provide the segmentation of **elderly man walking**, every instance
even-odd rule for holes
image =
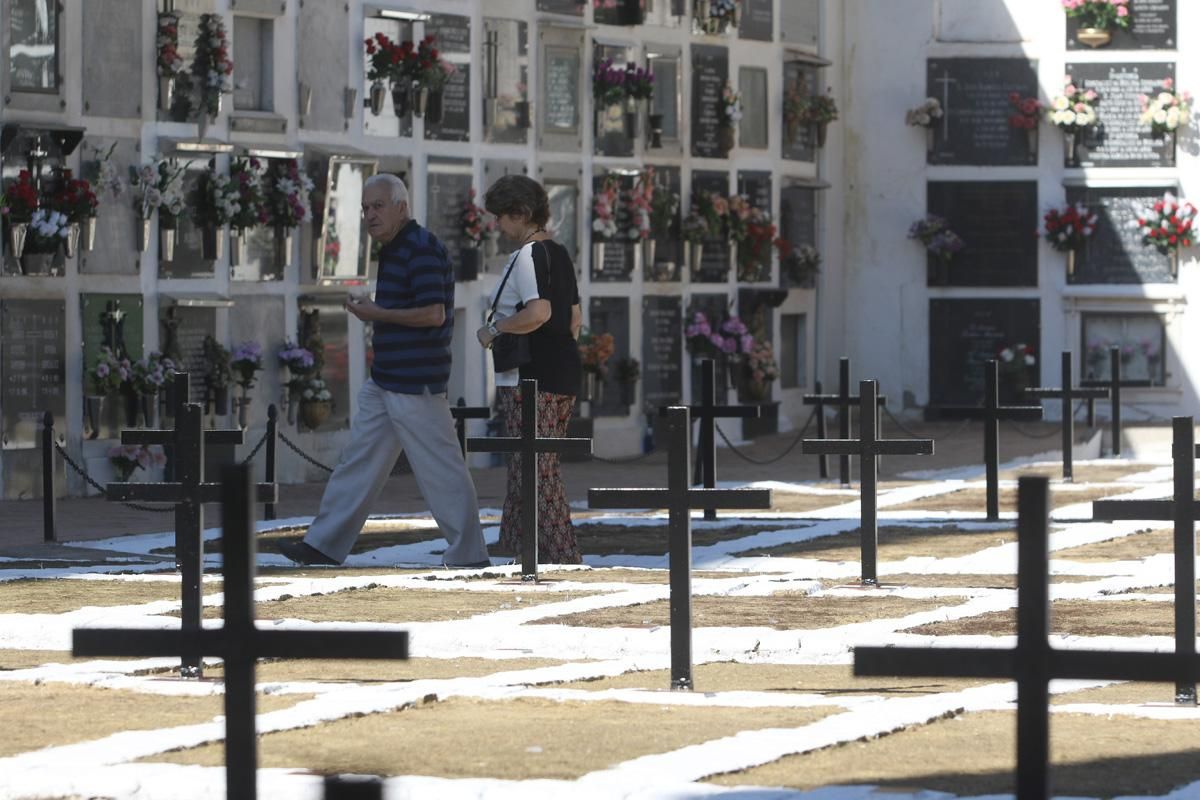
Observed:
[[[369,236],[381,244],[375,300],[353,295],[344,304],[349,314],[374,325],[372,375],[360,389],[350,440],[326,487],[319,512],[301,543],[281,542],[279,551],[299,564],[339,565],[345,560],[401,452],[406,453],[420,490],[449,545],[442,556],[445,566],[476,568],[490,565],[479,519],[477,495],[457,440],[446,394],[450,373],[454,302],[454,274],[444,248],[437,238],[411,218],[406,185],[394,175],[380,174],[366,180],[361,202]]]

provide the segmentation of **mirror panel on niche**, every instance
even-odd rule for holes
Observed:
[[[1112,375],[1110,350],[1114,345],[1120,349],[1120,380],[1149,381],[1152,386],[1164,386],[1168,375],[1166,368],[1167,341],[1166,330],[1162,317],[1154,313],[1112,313],[1084,312],[1081,316],[1083,353],[1081,373],[1084,380],[1110,380]]]
[[[616,103],[607,103],[593,95],[593,104],[595,111],[594,141],[595,151],[598,155],[615,156],[633,156],[637,125],[638,102],[627,96]],[[632,58],[632,47],[609,45],[596,42],[593,48],[595,62],[592,69],[598,69],[600,65],[611,61],[611,70],[624,70]]]
[[[528,84],[529,72],[528,41],[528,24],[523,21],[486,18],[484,23],[483,65],[482,76],[483,89],[484,129],[487,142],[524,145],[531,122]]]
[[[370,66],[369,55],[364,62],[365,69],[361,93],[365,100],[366,108],[363,115],[363,130],[365,134],[384,137],[412,137],[413,121],[411,110],[411,94],[404,92],[393,92],[390,86],[381,81],[374,84],[367,77]],[[366,17],[364,21],[364,39],[370,39],[381,33],[397,44],[413,39],[413,26],[411,22],[373,17]],[[401,100],[400,114],[397,114],[396,98]]]
[[[322,282],[365,279],[368,274],[370,242],[361,213],[361,200],[364,183],[377,172],[377,161],[336,156],[330,158],[326,174],[318,246],[318,279]]]
[[[681,50],[676,46],[664,46],[649,44],[647,48],[647,66],[654,76],[654,93],[648,104],[648,126],[647,139],[649,148],[656,149],[661,145],[676,150],[681,148],[680,120],[682,112]]]
[[[539,35],[540,51],[540,79],[538,113],[538,146],[544,149],[577,153],[582,146],[582,77],[584,41],[582,32],[551,28],[542,30]]]

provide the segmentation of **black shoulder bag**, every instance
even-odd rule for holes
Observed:
[[[532,358],[528,336],[523,334],[500,333],[492,340],[491,347],[494,369],[498,373],[510,371],[530,362]],[[485,324],[493,324],[498,303],[506,283],[520,254],[519,249],[514,255],[498,288]],[[517,310],[521,309],[522,305],[518,303]]]

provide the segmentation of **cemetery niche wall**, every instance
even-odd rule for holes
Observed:
[[[939,165],[1023,166],[1037,164],[1037,125],[1028,129],[1014,126],[1009,120],[1014,111],[1010,98],[1014,94],[1021,98],[1038,98],[1037,61],[1009,58],[964,58],[931,59],[927,62],[926,95],[940,101],[943,117],[934,126],[933,145],[928,151],[928,163]]]

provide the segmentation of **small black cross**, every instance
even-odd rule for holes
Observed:
[[[1018,491],[1018,575],[1017,642],[1016,649],[948,647],[856,647],[854,653],[854,674],[881,676],[997,678],[1017,681],[1017,797],[1021,800],[1034,800],[1050,797],[1049,764],[1048,681],[1055,679],[1161,681],[1195,680],[1200,674],[1200,661],[1193,652],[1183,653],[1059,650],[1049,644],[1050,619],[1048,553],[1049,480],[1043,477],[1020,477]]]
[[[688,407],[671,407],[666,410],[664,426],[668,442],[668,487],[655,489],[620,488],[614,489],[588,489],[588,507],[595,509],[664,508],[668,510],[671,652],[671,689],[693,689],[691,618],[691,509],[769,509],[771,505],[771,490],[741,489],[691,489],[687,483],[690,458],[690,421]]]
[[[1148,500],[1102,500],[1093,502],[1093,518],[1097,520],[1170,520],[1174,522],[1174,585],[1175,644],[1177,653],[1195,654],[1196,624],[1195,526],[1198,508],[1194,499],[1195,471],[1194,459],[1200,456],[1195,440],[1193,417],[1173,417],[1173,473],[1174,495],[1172,499]],[[1175,701],[1180,704],[1195,705],[1197,701],[1196,685],[1192,683],[1176,685]]]
[[[1080,385],[1086,387],[1103,387],[1108,389],[1111,400],[1110,404],[1112,451],[1113,456],[1121,456],[1121,388],[1145,388],[1153,385],[1151,380],[1121,380],[1121,359],[1120,348],[1113,345],[1110,349],[1110,376],[1109,380],[1087,379],[1081,381]],[[1095,421],[1094,399],[1089,397],[1087,410],[1089,427],[1094,427]]]
[[[536,453],[583,454],[591,455],[593,441],[589,438],[543,437],[537,436],[537,380],[524,379],[520,381],[521,412],[521,437],[472,437],[467,440],[471,449],[476,452],[516,453],[521,455],[522,527],[522,581],[536,582],[538,578],[537,510],[538,492],[538,475]]]
[[[998,387],[998,363],[995,359],[986,361],[984,370],[985,390],[983,413],[984,452],[986,475],[986,504],[987,520],[999,520],[999,420],[1015,420],[1036,421],[1042,419],[1043,413],[1041,406],[1001,406],[999,402]]]
[[[491,409],[485,406],[471,407],[466,406],[464,398],[460,397],[456,405],[450,408],[451,414],[455,421],[456,432],[464,459],[466,459],[469,451],[466,434],[466,419],[488,419],[491,414]]]
[[[226,767],[227,798],[255,800],[257,762],[255,672],[258,658],[318,659],[406,659],[408,655],[408,632],[318,630],[314,631],[260,630],[255,626],[254,593],[256,547],[251,466],[234,463],[223,468],[222,495],[224,606],[224,628],[208,629],[149,630],[84,628],[73,631],[73,656],[135,656],[150,657],[175,655],[198,661],[204,656],[222,657],[225,667]]]
[[[692,420],[699,422],[696,468],[697,475],[693,475],[693,484],[700,483],[707,489],[715,488],[715,467],[716,457],[715,434],[715,420],[719,418],[757,418],[761,413],[760,405],[716,405],[715,363],[711,358],[701,359],[701,390],[698,404],[688,405]],[[716,520],[716,509],[704,509],[704,519]],[[669,409],[665,406],[658,409],[659,417],[665,417]]]
[[[1061,386],[1057,388],[1029,388],[1025,390],[1028,395],[1041,399],[1058,398],[1062,399],[1062,421],[1063,479],[1067,481],[1073,480],[1074,399],[1079,398],[1093,399],[1107,397],[1109,393],[1107,389],[1073,387],[1071,383],[1073,374],[1072,365],[1072,355],[1068,350],[1061,353]]]
[[[930,439],[878,439],[877,415],[871,412],[877,407],[877,383],[873,380],[860,381],[859,403],[860,413],[860,439],[806,439],[801,442],[802,452],[808,454],[855,455],[860,458],[861,485],[860,490],[860,527],[861,579],[864,584],[877,584],[877,548],[878,544],[877,499],[878,455],[925,455],[934,453],[934,442]]]
[[[176,389],[175,430],[122,430],[121,440],[123,444],[171,446],[175,481],[159,483],[108,483],[105,488],[105,499],[112,501],[166,502],[174,504],[176,566],[181,572],[181,616],[183,630],[195,631],[201,628],[202,600],[204,504],[221,502],[221,484],[203,482],[204,444],[242,444],[244,435],[240,429],[224,430],[202,430],[202,406],[188,402],[189,374],[176,372],[173,379]],[[180,668],[181,677],[198,678],[203,675],[199,658],[190,659],[185,656]],[[257,484],[257,502],[272,503],[277,502],[277,485],[273,483]]]
[[[861,397],[850,394],[850,359],[842,356],[839,360],[839,384],[837,394],[822,394],[822,386],[820,382],[815,383],[816,394],[802,395],[803,404],[816,406],[818,438],[826,438],[824,411],[825,404],[833,404],[838,408],[839,430],[839,438],[845,440],[850,438],[851,422],[851,413],[854,405],[858,405]],[[839,473],[840,481],[843,486],[848,486],[851,481],[849,456],[842,455],[839,459]],[[820,477],[824,478],[828,477],[825,457],[823,453],[819,458]],[[881,395],[876,398],[878,407],[886,406],[887,396]]]

